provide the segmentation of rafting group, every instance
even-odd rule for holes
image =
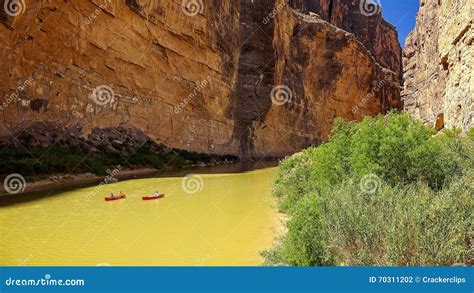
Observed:
[[[113,201],[117,200],[124,199],[126,198],[126,194],[121,191],[118,195],[114,195],[112,192],[109,196],[105,197],[105,201]],[[156,191],[151,195],[142,197],[142,200],[154,200],[162,198],[166,195],[157,191]]]

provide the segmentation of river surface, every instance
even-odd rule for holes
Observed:
[[[241,266],[259,265],[263,262],[260,252],[271,247],[281,228],[275,199],[270,196],[271,183],[275,174],[275,168],[267,168],[252,171],[236,173],[201,174],[190,177],[165,177],[131,180],[100,186],[94,186],[60,193],[31,201],[0,207],[0,265],[16,266],[21,265],[140,266]],[[104,202],[104,195],[120,191],[127,194],[127,199],[111,202]],[[142,196],[148,195],[157,190],[166,194],[165,198],[153,201],[143,201]]]

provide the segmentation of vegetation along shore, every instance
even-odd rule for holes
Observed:
[[[272,249],[263,253],[267,265],[322,266],[339,265],[364,266],[434,266],[473,265],[473,220],[472,213],[474,205],[474,130],[463,136],[457,131],[446,131],[439,133],[406,115],[393,112],[386,116],[368,117],[360,123],[348,123],[338,119],[333,129],[333,136],[327,143],[307,149],[284,160],[279,166],[277,178],[273,186],[273,193],[279,200],[279,209],[290,217],[286,224],[287,232]]]

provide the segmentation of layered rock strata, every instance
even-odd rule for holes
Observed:
[[[473,27],[474,3],[468,0],[421,0],[416,27],[409,35],[403,53],[404,75],[405,85],[402,94],[406,110],[427,124],[441,130],[444,127],[461,129],[464,133],[473,125],[474,111],[474,51],[473,47],[474,33]]]
[[[399,91],[401,70],[396,30],[382,19],[380,12],[370,15],[363,13],[356,1],[290,1],[278,0],[202,1],[100,0],[78,1],[41,1],[23,0],[19,11],[0,14],[0,58],[3,69],[0,73],[0,135],[10,136],[30,123],[42,122],[56,124],[62,130],[78,125],[84,135],[90,135],[94,130],[111,128],[138,129],[154,141],[172,148],[216,154],[234,154],[246,159],[286,155],[328,139],[333,118],[360,119],[365,115],[374,115],[400,106]]]

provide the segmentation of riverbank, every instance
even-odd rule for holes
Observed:
[[[109,184],[127,180],[160,177],[183,177],[190,173],[209,174],[232,173],[240,173],[263,168],[274,167],[278,165],[278,161],[274,160],[270,161],[242,162],[228,162],[211,165],[199,164],[201,165],[193,165],[186,168],[179,168],[171,167],[161,170],[154,168],[124,169],[116,169],[108,171],[109,175],[105,176],[100,176],[95,174],[89,173],[70,175],[52,175],[50,178],[32,182],[27,181],[24,190],[16,194],[7,193],[4,189],[0,193],[0,206],[4,206],[24,202],[41,198],[45,196],[51,196],[57,193],[97,185],[103,182]]]
[[[32,182],[27,182],[23,192],[18,192],[15,196],[31,193],[52,190],[58,188],[67,186],[70,187],[82,187],[95,184],[105,180],[111,175],[101,176],[90,173],[82,173],[84,174],[68,175],[53,175],[47,179],[40,180]],[[117,182],[115,181],[151,176],[159,172],[159,170],[154,168],[140,168],[142,169],[122,170],[112,177],[116,180],[111,180],[111,182]],[[0,197],[13,195],[4,190],[0,193]]]
[[[18,172],[28,182],[42,180],[60,174],[84,174],[91,173],[100,176],[109,176],[108,171],[117,168],[132,170],[144,168],[166,169],[170,167],[181,168],[198,165],[210,165],[235,162],[239,160],[238,156],[206,152],[197,152],[171,148],[149,137],[139,129],[109,128],[94,128],[90,135],[82,135],[82,127],[78,125],[65,129],[53,124],[33,123],[16,137],[0,137],[0,151],[2,155],[0,162],[0,180]]]
[[[280,163],[272,191],[279,200],[279,209],[288,215],[287,231],[273,249],[265,253],[266,265],[315,266],[446,266],[473,264],[470,232],[472,231],[472,202],[474,175],[474,131],[464,136],[459,132],[446,129],[442,134],[414,120],[406,114],[391,113],[385,116],[368,117],[359,123],[349,123],[338,120],[334,126],[332,138],[322,146],[309,148]]]

